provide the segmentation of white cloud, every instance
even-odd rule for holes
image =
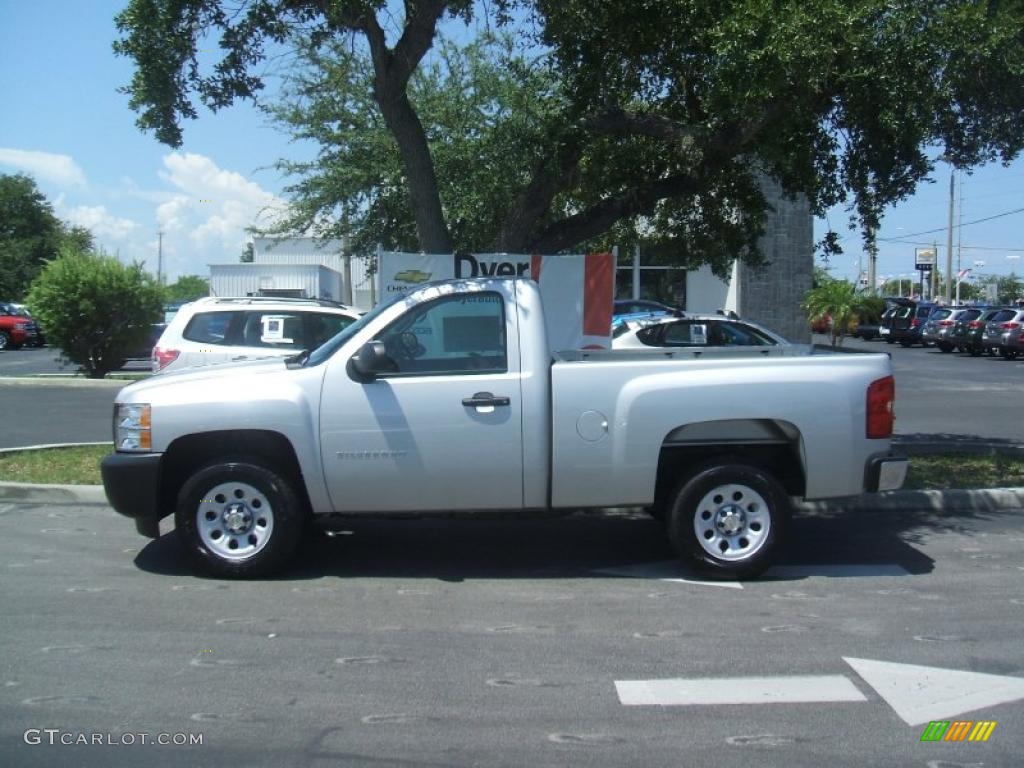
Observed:
[[[71,223],[89,229],[99,242],[114,241],[123,241],[137,230],[139,225],[130,219],[119,217],[109,212],[104,205],[96,206],[80,206],[70,209],[66,216]]]
[[[160,177],[176,189],[174,197],[157,207],[157,220],[161,228],[170,235],[188,233],[191,270],[206,272],[205,264],[213,262],[236,261],[249,237],[247,227],[269,225],[286,207],[285,202],[239,173],[222,169],[209,157],[192,153],[173,153],[166,156]],[[165,238],[165,249],[169,239],[177,240],[177,247],[171,246],[174,251],[182,252],[179,238]]]
[[[28,173],[40,180],[50,182],[63,187],[84,187],[86,183],[85,174],[71,156],[38,151],[9,148],[0,148],[0,164],[12,166]]]

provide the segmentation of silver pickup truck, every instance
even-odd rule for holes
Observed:
[[[115,452],[102,463],[103,482],[112,507],[135,520],[139,533],[156,538],[161,519],[174,513],[177,535],[207,569],[223,577],[268,575],[289,563],[308,521],[317,515],[478,514],[641,506],[663,520],[678,555],[716,578],[751,578],[767,568],[785,540],[791,497],[819,499],[901,487],[908,462],[890,451],[895,388],[886,354],[813,355],[798,347],[554,352],[547,345],[540,293],[533,281],[498,278],[431,283],[380,305],[318,349],[292,358],[212,366],[162,374],[122,389],[114,407]]]

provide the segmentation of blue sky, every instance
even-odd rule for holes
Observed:
[[[181,274],[206,274],[208,262],[236,261],[246,242],[245,227],[283,203],[284,180],[270,167],[279,157],[309,158],[315,148],[292,143],[287,136],[270,127],[260,113],[245,103],[214,113],[201,108],[199,120],[186,122],[183,147],[174,151],[134,127],[135,115],[127,106],[127,97],[116,91],[132,77],[131,61],[113,55],[110,44],[116,37],[113,19],[126,0],[0,0],[0,95],[4,108],[0,123],[0,173],[26,172],[33,176],[61,218],[89,227],[101,246],[125,260],[142,260],[156,272],[157,230],[164,230],[164,271],[172,280]],[[939,168],[936,183],[923,185],[914,198],[890,210],[880,231],[878,275],[911,274],[915,248],[938,242],[940,261],[944,265],[946,231],[912,237],[906,236],[947,226],[949,169]],[[1024,211],[962,228],[962,266],[984,261],[975,271],[996,274],[1024,271]],[[962,210],[955,215],[966,222],[1024,208],[1024,162],[1018,161],[1006,169],[994,164],[963,178]],[[829,213],[828,222],[843,235],[844,254],[833,260],[833,274],[854,278],[861,252],[859,234],[846,231],[846,214],[838,208]],[[823,219],[815,223],[816,238],[827,226]]]

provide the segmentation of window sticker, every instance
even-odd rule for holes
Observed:
[[[284,329],[285,319],[283,316],[265,315],[261,317],[262,327],[261,341],[267,343],[293,343],[293,340],[284,336]]]

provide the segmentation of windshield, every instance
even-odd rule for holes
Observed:
[[[405,293],[396,293],[376,306],[358,320],[345,328],[311,352],[304,365],[308,367],[318,365],[330,358],[337,350],[358,333],[378,316],[387,308],[397,301],[406,297]]]

